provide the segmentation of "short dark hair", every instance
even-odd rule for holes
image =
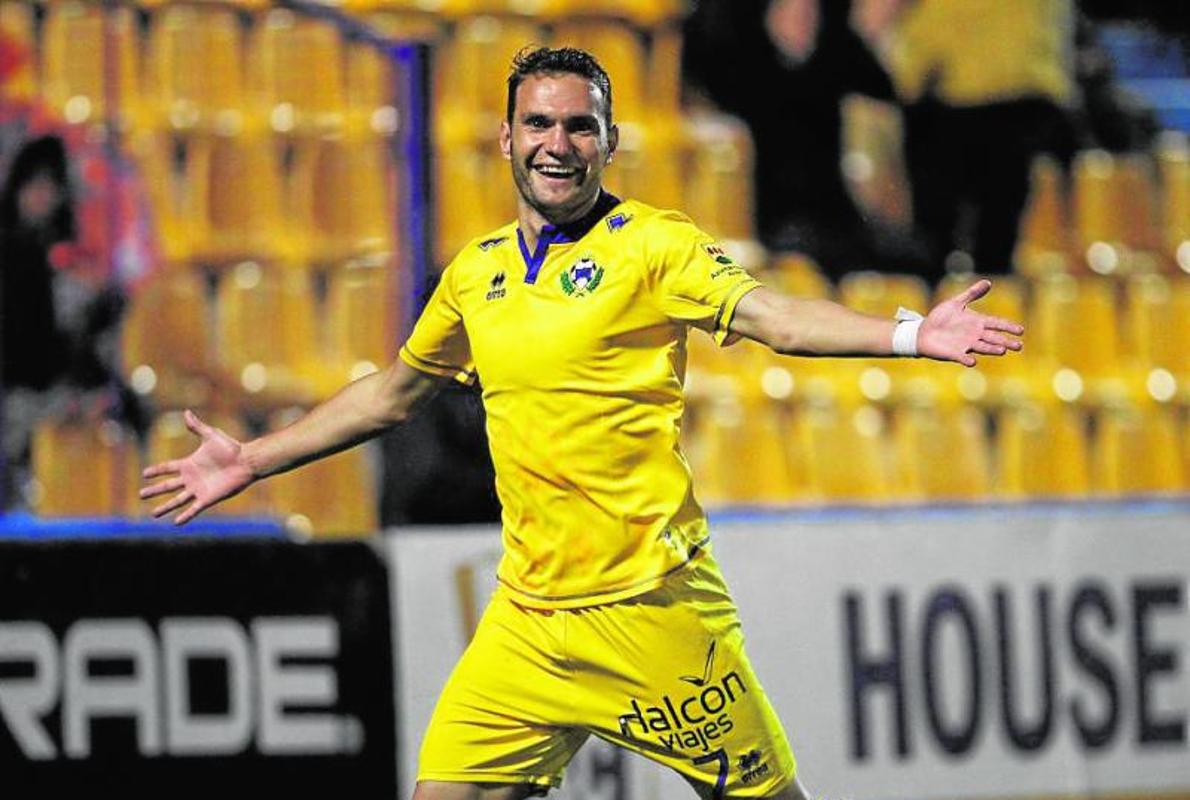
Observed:
[[[515,55],[507,82],[508,88],[506,118],[511,123],[513,119],[516,92],[523,80],[530,75],[554,73],[570,73],[586,78],[601,91],[605,102],[605,121],[610,129],[612,118],[612,90],[609,76],[593,55],[581,49],[565,47],[555,49],[547,47],[526,47]]]

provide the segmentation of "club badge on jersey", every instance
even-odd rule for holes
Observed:
[[[562,289],[568,296],[577,297],[582,297],[592,293],[597,289],[601,282],[604,274],[604,269],[588,256],[584,256],[569,268],[561,273],[560,281]]]

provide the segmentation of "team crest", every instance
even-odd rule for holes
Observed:
[[[563,291],[569,296],[581,297],[594,292],[599,285],[603,277],[604,269],[588,257],[584,257],[562,273],[560,280]]]

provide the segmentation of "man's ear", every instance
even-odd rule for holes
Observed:
[[[613,124],[608,131],[608,151],[605,159],[605,163],[610,163],[618,147],[619,137],[619,130],[617,125]]]
[[[501,151],[505,159],[511,160],[511,126],[507,120],[502,120],[500,125],[499,142]]]

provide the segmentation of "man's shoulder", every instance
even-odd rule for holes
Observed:
[[[517,247],[516,236],[516,223],[510,223],[473,239],[460,249],[455,258],[454,262],[483,261],[492,256],[501,257],[507,249]]]
[[[610,234],[629,233],[651,237],[661,231],[680,226],[693,226],[690,218],[680,211],[657,207],[636,199],[626,199],[617,204],[604,218],[602,224]]]

